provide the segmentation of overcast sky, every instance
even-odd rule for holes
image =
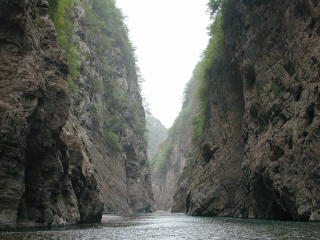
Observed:
[[[208,42],[207,26],[209,25],[209,17],[206,12],[208,0],[116,0],[118,5],[126,17],[126,24],[128,25],[130,38],[136,48],[136,55],[138,59],[138,64],[145,81],[142,88],[142,93],[149,104],[151,113],[162,122],[165,126],[169,128],[180,111],[182,103],[182,96],[185,85],[191,77],[193,69],[200,57]]]

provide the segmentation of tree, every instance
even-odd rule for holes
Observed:
[[[221,10],[222,6],[223,8],[224,0],[210,0],[210,2],[208,4],[209,9],[211,18],[213,18],[218,11]]]

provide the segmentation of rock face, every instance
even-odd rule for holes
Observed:
[[[81,136],[83,146],[88,159],[93,163],[96,177],[101,188],[102,197],[105,207],[104,211],[111,213],[150,212],[152,208],[153,198],[151,187],[151,181],[147,159],[146,142],[144,138],[145,124],[145,113],[142,105],[135,63],[126,30],[121,19],[115,19],[119,15],[112,16],[99,15],[98,3],[108,2],[110,4],[99,8],[106,7],[109,12],[117,12],[113,1],[83,1],[75,6],[72,16],[74,27],[74,44],[80,49],[82,65],[79,79],[76,83],[77,89],[71,94],[71,113],[69,121]],[[106,26],[91,23],[93,17],[101,21],[106,21],[103,17],[109,17],[115,24],[107,30],[102,29]],[[107,34],[103,31],[112,32]]]
[[[256,218],[267,218],[305,220],[320,220],[320,203],[319,186],[320,154],[319,149],[320,133],[319,129],[320,123],[319,113],[320,105],[320,74],[319,70],[320,54],[320,1],[307,1],[295,0],[293,1],[268,1],[252,4],[247,3],[240,6],[241,10],[239,16],[244,27],[234,49],[233,53],[240,68],[242,77],[247,84],[244,90],[245,109],[244,116],[243,133],[245,142],[244,153],[243,170],[246,177],[247,194],[245,203],[245,216]]]
[[[0,36],[1,48],[0,76],[1,80],[0,115],[1,120],[0,145],[0,228],[50,226],[79,222],[100,221],[103,207],[100,201],[96,182],[90,163],[84,158],[75,158],[74,154],[81,150],[75,139],[72,130],[67,135],[68,127],[66,123],[68,118],[70,101],[67,88],[66,79],[68,68],[62,53],[57,44],[54,26],[47,14],[48,6],[47,1],[2,1],[0,9],[1,29]],[[65,142],[67,138],[75,142],[73,149],[69,149]]]
[[[72,54],[79,52],[81,65],[72,92],[68,88],[67,80],[73,71],[70,50],[63,51],[64,46],[61,42],[61,25],[52,22],[52,13],[60,14],[53,6],[57,7],[61,2],[50,0],[50,6],[45,0],[28,0],[24,1],[1,1],[0,8],[0,52],[0,77],[1,81],[0,92],[0,228],[59,226],[79,222],[100,222],[104,204],[106,212],[148,212],[152,210],[153,198],[144,135],[145,120],[133,55],[122,18],[115,19],[114,27],[117,31],[108,36],[103,36],[104,42],[100,43],[96,32],[101,33],[102,20],[93,14],[94,4],[104,3],[100,1],[82,1],[70,6],[70,16],[65,16],[73,22],[65,26],[72,27]],[[110,14],[115,13],[121,16],[113,1],[109,1]],[[115,18],[105,11],[105,17]]]
[[[147,153],[149,161],[152,160],[156,153],[161,143],[166,139],[168,132],[167,128],[157,119],[151,115],[147,115],[146,118],[146,127],[147,131],[146,135],[147,143]]]
[[[320,202],[319,187],[320,157],[318,148],[320,139],[319,125],[320,85],[319,75],[320,51],[319,36],[320,22],[320,3],[316,1],[235,1],[229,0],[223,7],[223,23],[225,64],[212,66],[208,86],[208,106],[207,119],[198,152],[188,164],[192,170],[182,174],[179,181],[175,201],[180,205],[183,197],[186,201],[186,212],[191,215],[226,216],[312,221],[319,220]],[[191,182],[190,187],[186,188],[180,184],[187,180]]]
[[[222,71],[209,82],[208,102],[209,106],[207,113],[210,116],[205,126],[199,152],[195,157],[193,164],[193,179],[186,198],[186,212],[191,215],[214,216],[234,216],[238,206],[235,197],[240,188],[239,181],[243,176],[241,169],[243,145],[242,132],[242,117],[244,109],[242,86],[241,81],[238,81],[239,76],[232,65],[226,71]]]
[[[193,118],[196,114],[198,110],[198,101],[192,90],[199,83],[194,79],[190,81],[185,93],[185,99],[182,110],[172,127],[169,129],[168,137],[161,145],[156,155],[152,160],[152,186],[155,200],[154,205],[155,209],[177,212],[184,212],[185,206],[185,199],[186,191],[184,190],[190,182],[190,178],[189,172],[190,168],[190,164],[187,164],[193,154],[195,150],[192,141],[192,129],[191,127]],[[189,177],[183,180],[181,179],[179,185],[178,183],[179,179],[182,174],[183,171],[185,176],[189,176]],[[174,197],[177,198],[174,204]],[[177,192],[176,196],[173,195]]]

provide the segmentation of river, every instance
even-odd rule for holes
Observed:
[[[0,239],[3,240],[138,240],[149,239],[184,240],[188,239],[197,240],[205,240],[209,239],[216,240],[232,240],[230,239],[242,240],[320,240],[320,223],[287,222],[281,221],[253,220],[225,218],[191,217],[180,214],[147,214],[145,215],[119,216],[107,215],[103,216],[102,224],[86,225],[81,225],[58,229],[42,231],[0,232]]]

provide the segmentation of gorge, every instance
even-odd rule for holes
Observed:
[[[175,224],[196,237],[196,228],[203,229],[202,220],[186,216],[223,217],[219,220],[204,217],[203,223],[218,229],[239,227],[244,233],[248,231],[235,218],[314,222],[320,222],[320,2],[316,0],[209,0],[208,6],[212,22],[209,28],[210,40],[184,91],[182,108],[170,130],[144,109],[141,90],[142,78],[122,12],[113,0],[0,0],[0,230],[60,227],[77,224],[96,224],[100,222],[108,228],[120,226],[121,239],[126,239],[126,227],[148,224],[149,238],[139,233],[145,239],[160,239],[158,230],[165,226],[176,231]],[[318,223],[295,223],[299,238],[288,233],[292,239],[315,239],[320,235]],[[135,215],[152,213],[158,210],[186,214],[167,219],[167,215],[154,219],[154,215]],[[256,232],[256,224],[278,229],[273,223],[244,221]],[[3,235],[0,231],[0,239],[20,239],[20,235]],[[272,239],[281,239],[265,229],[261,232]],[[73,239],[88,239],[82,231],[80,236],[71,234]],[[157,224],[156,233],[149,232],[153,221]],[[108,239],[99,230],[95,239]],[[104,216],[131,216],[108,220]],[[221,239],[235,239],[221,232]],[[310,236],[303,233],[303,228],[310,229]],[[212,237],[210,230],[203,239]],[[175,239],[184,232],[176,232]],[[281,222],[281,227],[285,228],[287,223]],[[249,228],[248,236],[254,235]]]

